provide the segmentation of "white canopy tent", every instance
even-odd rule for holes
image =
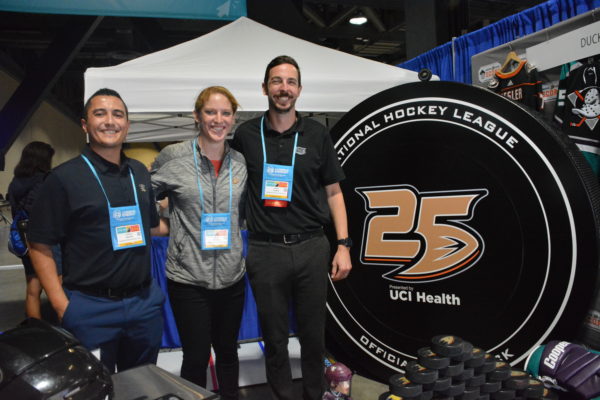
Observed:
[[[266,66],[270,60],[279,55],[286,54],[295,58],[300,65],[303,89],[296,106],[299,111],[321,114],[343,113],[370,96],[383,90],[403,83],[417,81],[417,73],[344,53],[311,43],[274,30],[242,16],[228,25],[193,40],[111,67],[88,69],[85,74],[85,100],[99,88],[107,87],[117,90],[127,103],[132,121],[128,142],[174,141],[192,137],[196,134],[191,113],[195,99],[201,89],[213,85],[224,85],[235,95],[241,106],[242,117],[255,114],[267,108],[267,101],[261,90],[261,84]]]

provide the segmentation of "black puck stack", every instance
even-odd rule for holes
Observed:
[[[389,378],[389,391],[380,395],[379,400],[501,400],[556,399],[556,394],[544,387],[543,383],[524,371],[511,368],[508,363],[496,359],[490,354],[457,336],[449,335],[439,335],[432,338],[431,346],[419,349],[417,361],[411,361],[406,365],[404,374],[396,374]]]

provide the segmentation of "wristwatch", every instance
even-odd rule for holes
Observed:
[[[338,245],[343,245],[349,248],[353,245],[353,243],[350,237],[346,237],[346,238],[336,240]]]

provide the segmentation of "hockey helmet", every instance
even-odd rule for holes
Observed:
[[[340,362],[336,362],[325,369],[325,377],[329,385],[333,387],[342,382],[351,381],[353,374],[351,370],[347,366]]]
[[[39,400],[64,398],[74,400],[110,400],[113,395],[113,387],[110,373],[103,364],[78,342],[76,338],[66,331],[40,320],[31,318],[26,320],[17,327],[0,334],[0,399],[15,399]]]

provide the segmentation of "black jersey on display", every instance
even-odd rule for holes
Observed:
[[[495,78],[489,85],[490,89],[499,94],[505,97],[539,111],[543,108],[543,99],[541,89],[541,81],[538,77],[537,71],[535,68],[528,70],[527,61],[521,61],[517,67],[512,71],[504,73],[497,71],[495,74]]]

